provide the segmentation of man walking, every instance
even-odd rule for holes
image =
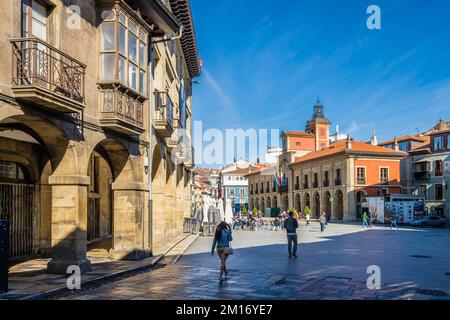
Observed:
[[[284,222],[284,229],[285,227],[287,233],[288,247],[289,258],[293,257],[297,258],[297,244],[298,246],[297,235],[298,221],[294,219],[293,215],[295,214],[291,211],[289,211],[289,215],[288,216]]]
[[[397,219],[396,220],[396,215],[395,213],[391,215],[390,222],[390,227],[391,231],[394,227],[398,230],[399,230],[399,228],[396,221]]]
[[[325,213],[324,213],[320,216],[319,220],[320,224],[321,232],[324,232],[326,223],[327,223],[327,219]]]
[[[367,214],[365,211],[362,217],[362,219],[363,225],[362,223],[363,228],[368,228],[368,219],[369,219]]]

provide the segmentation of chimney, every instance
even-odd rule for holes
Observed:
[[[397,138],[395,136],[394,141],[394,149],[395,151],[399,151],[399,146]]]
[[[346,149],[351,150],[352,148],[352,143],[351,138],[349,133],[347,136],[346,147]]]

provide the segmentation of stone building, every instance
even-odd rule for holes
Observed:
[[[11,254],[13,258],[34,255],[52,255],[47,270],[52,273],[65,273],[68,265],[79,265],[82,272],[89,270],[90,262],[85,256],[89,247],[107,248],[112,259],[139,259],[161,251],[182,231],[183,220],[189,199],[190,169],[193,163],[186,150],[179,150],[178,133],[190,138],[190,121],[192,106],[191,79],[199,75],[200,67],[188,0],[173,0],[162,2],[158,0],[76,0],[69,2],[58,0],[13,0],[0,3],[3,18],[0,27],[0,218],[9,220],[11,225]],[[176,35],[183,35],[171,41],[152,43]]]
[[[405,152],[397,151],[361,141],[354,141],[348,136],[346,140],[340,140],[329,144],[329,120],[325,118],[322,105],[318,102],[314,107],[313,117],[308,121],[305,132],[287,131],[282,133],[283,153],[279,158],[278,166],[270,165],[254,169],[246,175],[249,181],[250,191],[250,205],[254,204],[261,209],[267,208],[285,210],[292,208],[302,212],[307,206],[313,211],[313,217],[317,217],[322,213],[326,213],[329,219],[349,221],[358,219],[367,205],[366,197],[387,194],[401,194],[400,175],[400,161],[407,155]]]

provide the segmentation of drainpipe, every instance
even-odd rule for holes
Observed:
[[[149,193],[148,200],[149,224],[148,226],[149,230],[149,235],[148,246],[153,254],[153,211],[152,182],[152,147],[153,119],[153,82],[154,76],[153,53],[153,44],[159,43],[173,41],[180,39],[182,37],[184,28],[181,24],[179,31],[175,36],[161,39],[149,42],[149,68],[150,72],[149,83],[149,108],[148,145],[148,158],[146,162],[148,168],[147,172],[148,178]]]

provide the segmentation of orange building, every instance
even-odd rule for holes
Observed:
[[[312,119],[307,122],[306,132],[286,131],[282,133],[283,153],[279,158],[279,167],[262,172],[256,171],[247,175],[250,188],[262,184],[270,186],[274,178],[267,171],[279,170],[284,176],[282,180],[284,184],[278,188],[260,188],[258,193],[250,194],[249,203],[261,204],[282,210],[293,208],[302,213],[307,206],[312,210],[314,217],[318,217],[321,213],[326,213],[329,219],[335,220],[352,221],[360,218],[367,204],[366,197],[401,193],[400,174],[400,161],[407,156],[407,153],[376,145],[375,138],[372,142],[354,141],[348,136],[346,140],[342,140],[329,144],[329,129],[330,121],[324,117],[322,104],[318,101],[314,107],[314,113]]]

